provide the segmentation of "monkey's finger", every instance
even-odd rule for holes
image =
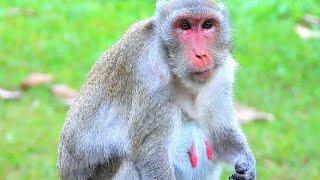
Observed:
[[[229,180],[247,180],[246,176],[243,174],[233,174],[230,178],[229,176]]]

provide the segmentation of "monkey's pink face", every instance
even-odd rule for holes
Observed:
[[[187,63],[189,67],[190,71],[190,76],[194,79],[200,81],[205,81],[213,76],[213,71],[215,64],[212,53],[212,46],[216,39],[218,32],[218,24],[212,17],[208,16],[181,16],[174,22],[173,29],[174,33],[182,47],[183,53],[186,57]]]

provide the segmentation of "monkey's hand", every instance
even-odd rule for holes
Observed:
[[[253,158],[242,158],[236,162],[235,169],[236,173],[229,177],[229,180],[255,180],[256,176],[255,163],[255,161],[251,159]]]

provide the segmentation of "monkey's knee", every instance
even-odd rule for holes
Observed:
[[[92,174],[92,170],[91,169],[86,167],[85,163],[84,163],[79,159],[75,158],[72,154],[71,155],[64,145],[61,145],[59,149],[58,160],[58,172],[62,180],[70,180],[75,179],[79,180],[86,179]]]
[[[140,180],[141,178],[139,173],[137,169],[132,162],[127,161],[123,161],[123,162],[118,171],[117,172],[117,173],[113,179],[116,180],[124,180],[128,179],[133,180]]]

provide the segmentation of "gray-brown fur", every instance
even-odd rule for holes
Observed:
[[[97,112],[102,101],[108,100],[121,105],[124,110],[123,112],[127,112],[126,117],[129,118],[129,111],[131,103],[132,103],[133,85],[137,81],[134,79],[133,66],[139,55],[146,47],[145,43],[151,34],[152,26],[151,20],[146,20],[136,24],[129,29],[126,35],[110,48],[108,52],[104,53],[93,67],[88,76],[76,100],[68,112],[67,119],[61,137],[61,145],[59,149],[59,159],[58,164],[61,178],[72,179],[83,179],[95,176],[96,167],[101,164],[86,164],[86,155],[80,154],[82,152],[73,152],[75,149],[75,145],[84,131],[91,126],[94,116]],[[102,159],[101,163],[103,164],[118,158],[110,157],[100,157],[107,159]],[[118,166],[118,162],[115,162],[116,166]],[[84,176],[82,173],[88,174]],[[112,166],[114,163],[110,163]]]
[[[61,179],[173,179],[177,177],[171,154],[174,133],[177,129],[177,124],[185,124],[185,117],[189,120],[193,120],[203,128],[203,132],[208,132],[217,157],[214,164],[220,161],[227,162],[236,167],[236,172],[231,178],[236,179],[255,179],[255,161],[247,142],[236,121],[233,106],[233,76],[235,67],[231,55],[231,34],[229,18],[226,10],[211,0],[172,0],[158,2],[156,14],[154,18],[139,22],[132,26],[119,41],[112,46],[95,64],[89,74],[75,102],[68,112],[67,119],[62,132],[58,158],[58,169]],[[171,32],[171,26],[175,12],[178,16],[179,12],[212,13],[221,19],[219,39],[212,47],[217,64],[215,76],[209,84],[198,84],[185,80],[183,74],[189,69],[184,62],[185,57]],[[200,108],[200,113],[193,113],[192,108]],[[201,105],[195,105],[193,101],[199,101]]]

